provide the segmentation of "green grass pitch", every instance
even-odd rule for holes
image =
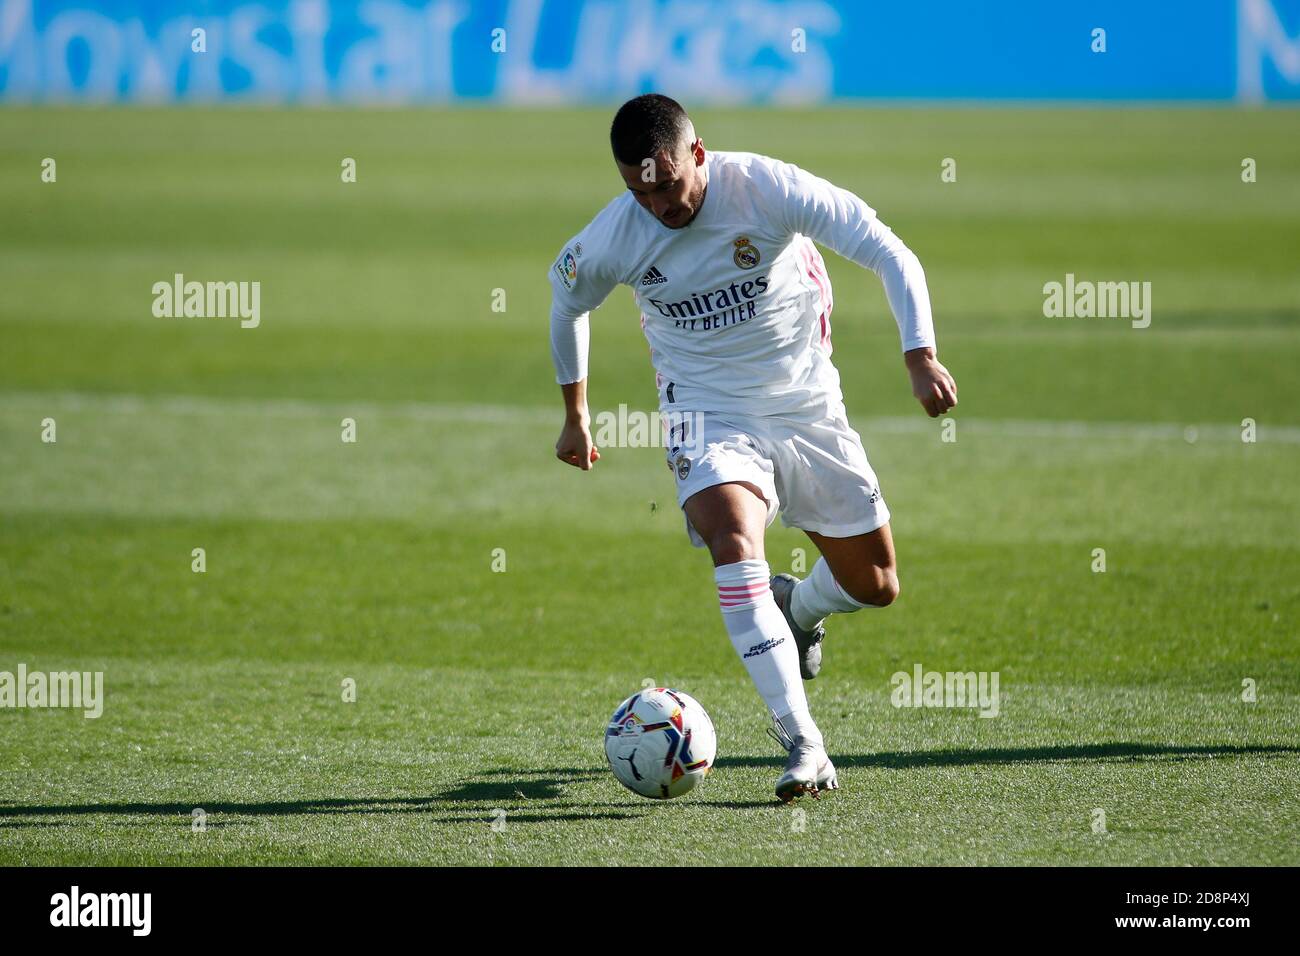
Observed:
[[[835,355],[850,409],[894,513],[903,595],[893,608],[831,620],[823,675],[808,687],[844,789],[791,811],[770,796],[781,765],[758,699],[724,635],[707,555],[688,546],[660,450],[609,448],[589,475],[553,460],[561,408],[549,357],[547,269],[561,245],[621,188],[606,152],[608,112],[0,110],[0,669],[103,671],[107,701],[98,720],[62,709],[0,709],[0,864],[605,864],[650,860],[705,864],[1299,864],[1300,798],[1300,142],[1295,111],[898,109],[699,111],[705,146],[775,154],[859,192],[917,252],[928,270],[942,356],[962,389],[954,443],[913,404],[879,282],[833,254]],[[659,805],[625,792],[606,769],[600,737],[612,708],[646,678],[686,689],[712,712],[721,743],[715,773],[689,797]],[[629,292],[621,288],[593,318],[591,410],[654,408],[653,377]],[[261,281],[261,327],[242,330],[234,319],[155,319],[150,286],[178,272],[191,279]],[[1042,285],[1065,277],[1152,282],[1153,322],[1044,318]],[[998,672],[1001,713],[892,707],[890,675],[920,663],[925,669]],[[807,539],[777,524],[766,542],[773,569],[789,569]],[[357,183],[340,182],[343,158],[357,160]],[[342,418],[357,420],[357,442],[340,441]],[[1255,159],[1259,181],[1242,183],[1242,159]],[[1244,418],[1258,422],[1258,442],[1240,440]],[[943,159],[956,159],[957,182],[940,181]],[[205,548],[206,573],[191,571],[192,549]],[[57,182],[40,181],[44,158],[56,160]],[[55,419],[57,442],[41,441],[43,419]]]

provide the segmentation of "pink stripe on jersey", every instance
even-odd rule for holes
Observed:
[[[821,325],[821,343],[826,345],[829,341],[829,332],[828,317],[830,309],[830,302],[829,281],[824,279],[824,275],[812,259],[815,254],[819,260],[820,258],[815,249],[808,245],[803,248],[803,258],[807,274],[817,286],[820,294],[823,310],[819,317]]]
[[[826,309],[828,317],[833,308],[833,290],[825,266],[824,261],[815,245],[810,242],[808,246],[814,273],[825,281]]]

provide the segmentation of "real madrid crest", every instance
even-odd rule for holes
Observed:
[[[746,236],[740,236],[734,241],[735,249],[733,256],[735,264],[742,269],[752,269],[758,265],[762,255]]]

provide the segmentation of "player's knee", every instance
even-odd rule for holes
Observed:
[[[872,566],[865,569],[848,584],[841,582],[841,586],[852,598],[860,603],[876,607],[887,607],[899,597],[900,586],[896,571],[891,567]]]
[[[716,567],[756,558],[760,556],[757,547],[750,537],[741,531],[733,530],[724,530],[713,534],[708,543]]]

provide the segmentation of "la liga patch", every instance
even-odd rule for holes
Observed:
[[[576,257],[572,249],[566,248],[554,267],[561,281],[567,290],[572,291],[577,279],[577,264]]]

